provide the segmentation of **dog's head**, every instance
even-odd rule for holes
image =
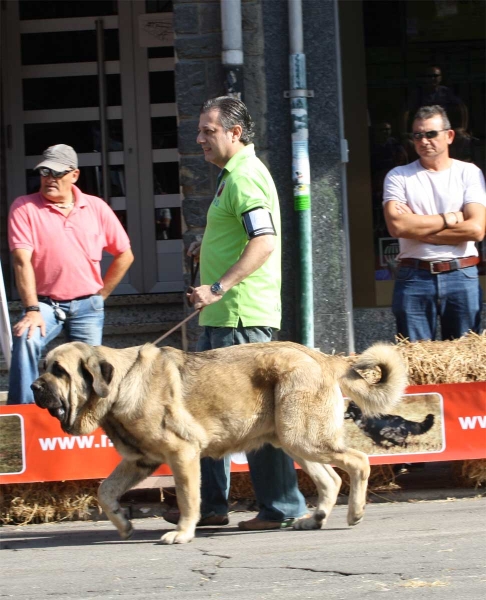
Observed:
[[[37,406],[47,409],[51,415],[59,420],[63,430],[69,433],[76,433],[76,421],[80,412],[87,404],[96,402],[101,398],[106,398],[109,394],[109,385],[112,379],[114,369],[112,365],[104,359],[98,347],[94,347],[81,342],[71,342],[60,346],[48,353],[45,362],[45,373],[35,380],[31,387]]]

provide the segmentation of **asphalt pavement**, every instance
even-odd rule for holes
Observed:
[[[291,529],[261,532],[240,532],[237,527],[238,521],[255,516],[253,512],[232,512],[229,527],[198,529],[196,538],[187,545],[164,546],[158,543],[161,534],[173,527],[159,517],[134,519],[135,533],[131,540],[123,542],[108,521],[68,522],[51,524],[2,527],[0,598],[14,598],[18,600],[94,600],[123,599],[138,600],[154,598],[185,600],[221,599],[228,600],[367,599],[385,593],[392,594],[394,599],[481,600],[486,596],[486,497],[470,491],[465,497],[424,500],[393,501],[368,504],[364,522],[353,528],[346,527],[346,505],[336,506],[325,529],[317,531],[295,531]]]

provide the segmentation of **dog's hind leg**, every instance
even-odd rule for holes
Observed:
[[[311,517],[303,517],[293,522],[293,528],[301,530],[318,529],[324,526],[336,502],[341,484],[341,479],[331,466],[318,463],[295,457],[296,461],[311,478],[316,486],[318,494],[318,499],[316,509]]]
[[[369,461],[367,455],[354,449],[349,448],[345,451],[328,453],[330,458],[329,462],[348,473],[350,480],[350,488],[348,504],[348,516],[347,521],[350,526],[356,525],[362,521],[365,509],[367,488],[370,471]]]
[[[135,461],[123,460],[110,475],[110,476],[101,483],[98,492],[98,500],[101,507],[105,512],[108,517],[118,530],[122,539],[129,539],[133,532],[133,528],[129,519],[126,518],[120,505],[119,500],[121,496],[135,485],[149,476],[158,468],[159,464],[146,463],[141,460]]]
[[[180,544],[189,542],[194,538],[196,525],[199,519],[200,511],[200,458],[199,453],[195,453],[192,447],[189,453],[193,455],[188,457],[184,451],[172,454],[167,454],[167,460],[174,477],[178,505],[180,512],[180,517],[176,529],[165,534],[161,538],[162,544]]]

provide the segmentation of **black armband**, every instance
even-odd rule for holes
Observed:
[[[261,207],[257,207],[242,214],[243,223],[248,239],[250,239],[264,235],[277,235],[275,229],[271,213],[268,209]]]

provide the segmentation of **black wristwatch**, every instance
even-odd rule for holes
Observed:
[[[223,287],[220,282],[215,282],[215,283],[211,285],[211,292],[216,295],[223,296],[225,293],[225,291]]]
[[[33,305],[25,308],[25,312],[40,312],[40,309],[38,305]]]

